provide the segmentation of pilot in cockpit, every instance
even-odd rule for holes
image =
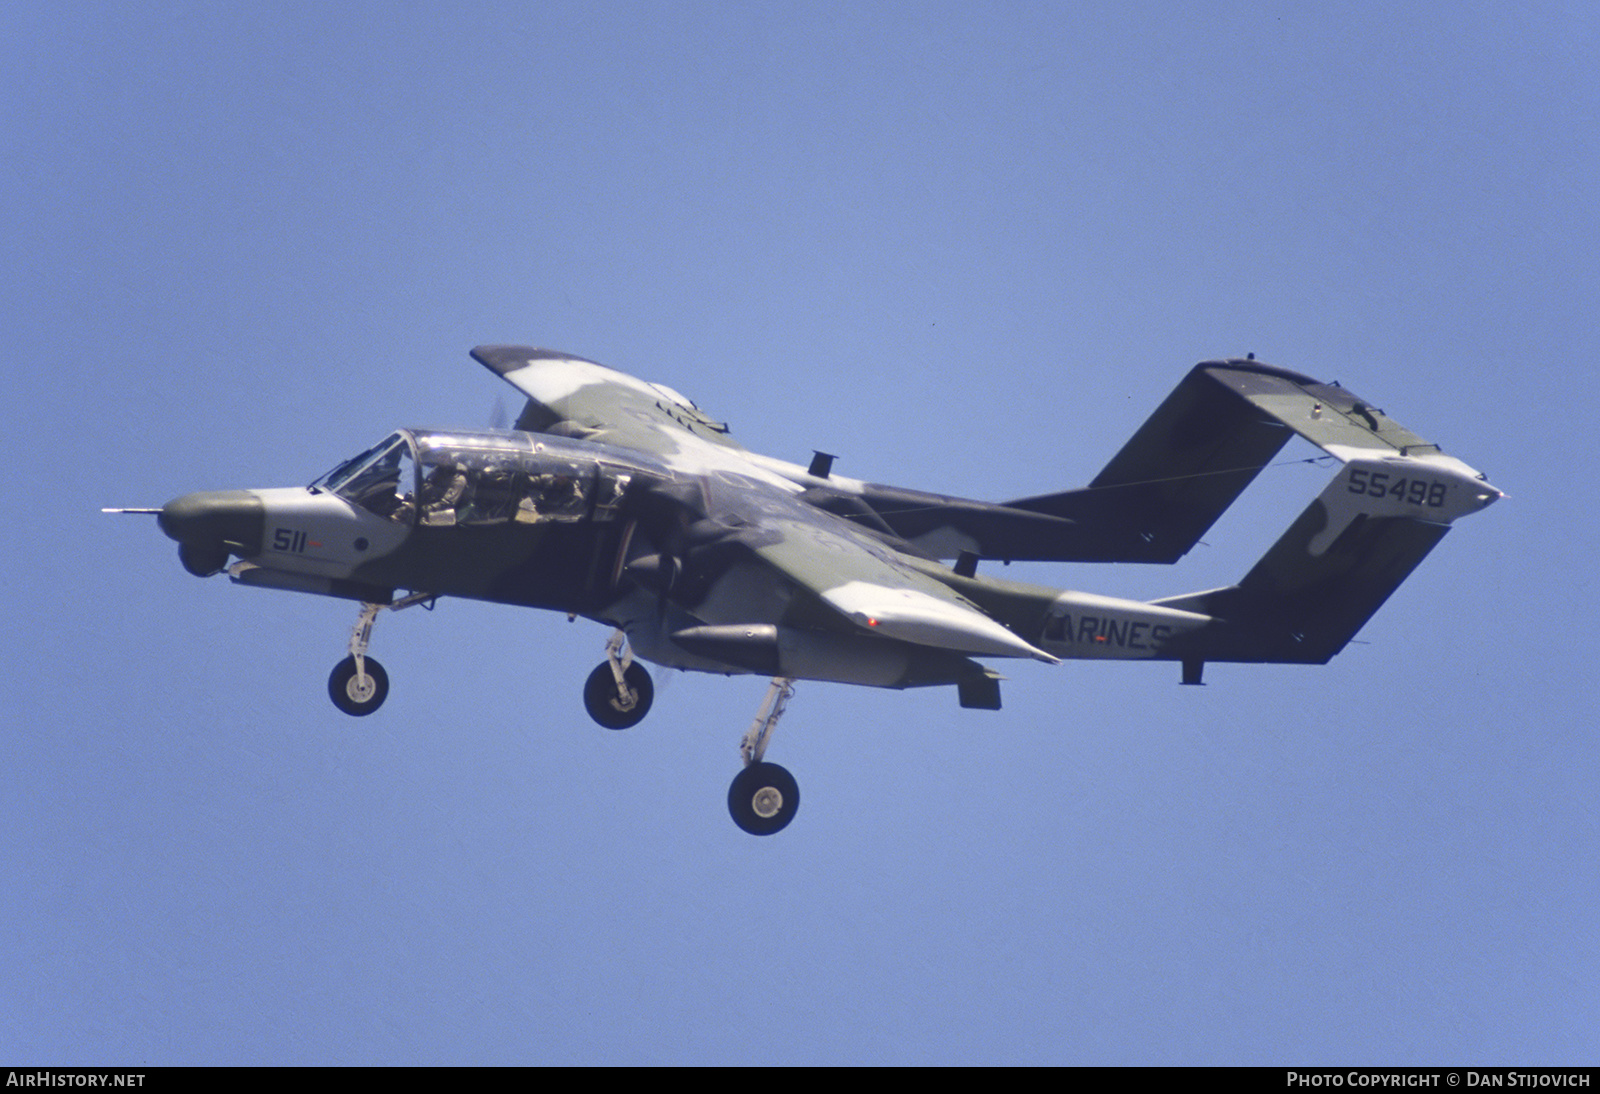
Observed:
[[[466,503],[470,485],[465,464],[457,462],[452,464],[443,464],[430,471],[422,484],[421,495],[421,522],[428,526],[453,525],[457,522],[457,510]]]

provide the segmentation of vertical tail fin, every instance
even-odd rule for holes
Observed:
[[[1284,382],[1315,384],[1311,378],[1251,361],[1206,362],[1195,366],[1086,488],[1005,502],[1005,506],[1077,522],[1074,560],[1172,563],[1185,555],[1291,438],[1279,416],[1242,396],[1233,378],[1260,374]]]
[[[1184,636],[1164,653],[1192,662],[1204,660],[1323,663],[1339,652],[1443,537],[1454,520],[1487,507],[1503,495],[1467,464],[1445,455],[1342,389],[1291,382],[1280,374],[1243,373],[1240,393],[1344,462],[1340,472],[1236,586],[1157,601],[1160,606],[1208,614],[1216,623]]]

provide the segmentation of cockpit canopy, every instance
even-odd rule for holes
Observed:
[[[312,483],[310,489],[314,492],[331,492],[380,516],[391,517],[407,495],[415,489],[415,463],[412,445],[408,437],[397,432],[371,448],[339,465]]]
[[[569,450],[565,443],[521,432],[487,433],[432,432],[401,430],[318,479],[310,489],[330,492],[378,516],[400,523],[439,526],[558,522],[612,519],[633,475],[628,468],[610,465],[585,452]]]

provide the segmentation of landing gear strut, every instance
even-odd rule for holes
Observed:
[[[336,665],[329,677],[328,688],[331,700],[338,709],[352,716],[364,716],[377,710],[386,699],[389,688],[388,677],[381,664],[366,654],[377,613],[383,609],[396,610],[435,599],[432,593],[416,593],[389,604],[364,602],[350,641],[350,655]]]
[[[631,651],[626,644],[624,632],[619,629],[613,633],[606,647],[607,661],[596,667],[586,681],[583,694],[586,710],[597,723],[606,728],[616,730],[629,728],[639,723],[649,711],[653,701],[653,684],[647,670],[633,659]]]
[[[794,819],[800,800],[797,782],[785,768],[763,761],[765,750],[794,690],[792,680],[782,677],[775,677],[753,723],[742,739],[740,749],[746,766],[733,781],[728,796],[729,811],[735,823],[744,831],[756,835],[770,835],[786,827]]]

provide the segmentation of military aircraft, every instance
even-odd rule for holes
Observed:
[[[747,833],[774,834],[794,819],[800,796],[792,775],[763,757],[797,679],[893,688],[952,686],[962,707],[1000,709],[1000,676],[983,658],[1175,661],[1183,684],[1201,684],[1205,662],[1323,663],[1339,652],[1458,519],[1502,497],[1483,475],[1410,432],[1349,391],[1249,358],[1201,362],[1085,488],[993,504],[840,477],[824,452],[803,466],[751,453],[683,395],[559,351],[500,345],[474,348],[471,356],[528,397],[514,429],[478,432],[401,429],[304,487],[190,493],[149,512],[178,544],[182,566],[202,578],[225,571],[236,584],[346,598],[361,604],[348,652],[329,678],[331,701],[348,715],[371,715],[387,698],[388,675],[367,650],[378,613],[454,596],[553,610],[613,627],[604,658],[582,688],[591,717],[611,730],[635,726],[651,708],[654,685],[639,659],[678,669],[773,678],[741,748],[744,765],[728,792],[731,816]],[[980,560],[1172,563],[1184,555],[1295,433],[1339,461],[1336,477],[1236,585],[1144,602],[1029,585],[976,573]]]

